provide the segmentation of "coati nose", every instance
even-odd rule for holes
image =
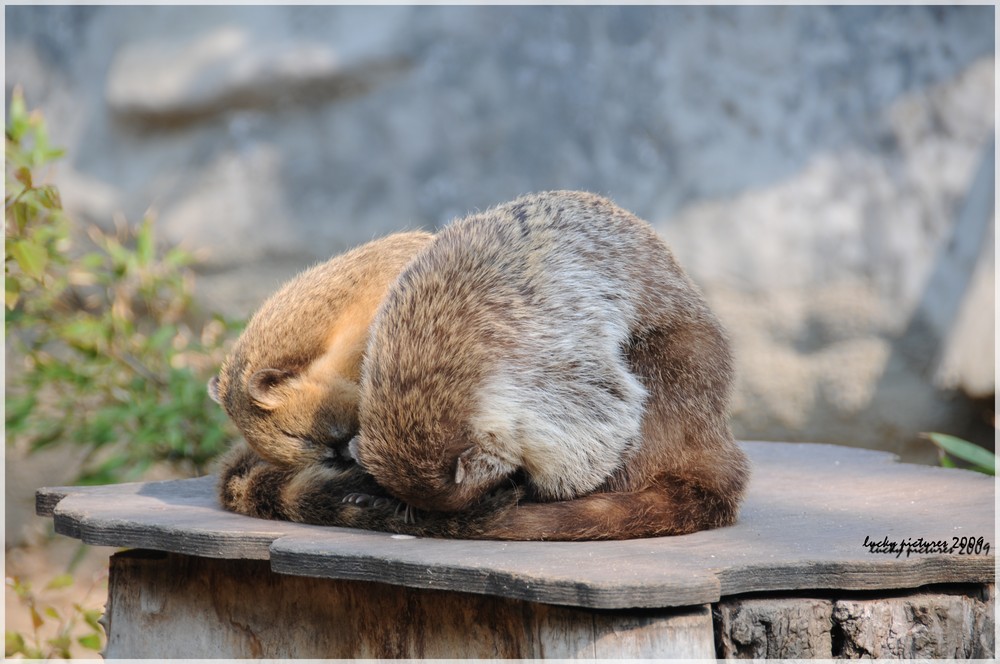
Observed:
[[[359,439],[360,437],[356,435],[349,442],[346,448],[347,457],[358,463],[358,451]]]
[[[335,447],[340,447],[346,445],[357,432],[338,425],[332,425],[328,431],[330,439]]]
[[[350,430],[337,426],[332,426],[329,431],[332,440],[330,446],[335,450],[335,454],[342,459],[348,461],[353,461],[352,451],[348,448],[353,444],[356,445],[357,429]]]

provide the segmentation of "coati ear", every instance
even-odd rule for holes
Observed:
[[[208,381],[207,388],[208,394],[213,401],[221,405],[221,399],[219,393],[218,385],[219,381],[218,376],[214,376]]]
[[[453,480],[455,484],[461,484],[465,477],[468,471],[468,467],[471,462],[471,458],[478,451],[477,447],[473,446],[467,449],[457,457],[454,476]]]
[[[517,467],[485,450],[477,444],[473,444],[456,457],[453,480],[456,485],[470,478],[478,485],[500,480],[516,471]]]
[[[248,381],[248,393],[258,406],[267,410],[273,409],[280,405],[282,401],[278,388],[295,374],[290,372],[271,368],[266,368],[253,372]]]

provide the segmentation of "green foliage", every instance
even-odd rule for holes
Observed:
[[[37,171],[62,155],[62,151],[54,149],[49,145],[47,131],[40,113],[27,113],[20,89],[14,89],[6,132],[5,201],[5,299],[8,310],[15,307],[26,289],[30,291],[44,284],[47,269],[61,267],[68,225],[61,213],[61,203],[57,190],[51,185],[38,182]]]
[[[29,659],[72,658],[77,645],[91,652],[89,657],[102,650],[106,638],[100,624],[101,610],[86,607],[80,603],[73,603],[71,610],[61,614],[52,601],[57,592],[74,584],[75,580],[71,574],[59,574],[49,581],[41,591],[34,590],[30,581],[15,577],[6,577],[7,587],[15,593],[21,606],[31,615],[32,632],[28,635],[12,630],[5,630],[5,658],[18,656]],[[99,584],[106,583],[106,573],[103,577],[95,579],[87,591],[84,603]]]
[[[938,433],[927,433],[922,435],[929,439],[937,446],[941,465],[945,467],[956,467],[957,465],[950,457],[969,463],[971,469],[990,475],[995,475],[995,454],[970,442],[954,436]]]
[[[63,212],[57,189],[40,176],[62,152],[50,147],[42,115],[27,112],[21,92],[15,89],[6,129],[5,266],[6,288],[5,326],[9,347],[19,354],[21,361],[8,367],[6,426],[8,444],[21,445],[32,451],[62,442],[85,446],[88,452],[77,479],[86,484],[138,479],[153,463],[170,462],[182,472],[199,474],[234,435],[222,410],[206,398],[205,384],[223,358],[222,344],[237,326],[218,316],[199,321],[192,304],[193,256],[180,248],[160,249],[155,241],[153,220],[149,216],[133,227],[118,219],[114,233],[91,226],[84,235]]]

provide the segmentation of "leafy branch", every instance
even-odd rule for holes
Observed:
[[[34,590],[30,581],[16,577],[6,577],[6,586],[17,596],[19,603],[31,614],[32,630],[29,636],[15,630],[5,630],[5,657],[21,656],[28,659],[73,658],[73,648],[78,645],[90,651],[100,652],[106,639],[101,625],[102,615],[100,609],[84,608],[91,595],[100,585],[107,585],[107,572],[95,577],[81,601],[73,603],[71,610],[61,613],[47,597],[51,593],[74,585],[74,577],[67,572],[53,577],[40,592]],[[44,633],[53,631],[54,635],[47,638]]]
[[[14,89],[6,130],[5,263],[5,327],[9,344],[19,357],[8,369],[6,424],[8,444],[35,451],[60,443],[80,444],[89,450],[77,480],[88,484],[137,479],[152,465],[166,461],[185,473],[200,473],[234,435],[224,413],[206,400],[204,384],[223,359],[223,344],[239,326],[220,316],[200,316],[192,301],[194,255],[178,247],[162,248],[156,242],[152,214],[133,226],[118,218],[112,232],[92,226],[84,232],[64,212],[57,188],[47,181],[52,165],[63,153],[50,145],[44,118],[37,112],[28,112],[20,89]]]

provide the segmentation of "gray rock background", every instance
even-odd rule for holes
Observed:
[[[36,7],[6,7],[6,93],[21,82],[29,103],[47,113],[54,141],[69,151],[56,176],[65,204],[81,222],[108,224],[116,211],[135,221],[152,205],[163,240],[203,252],[199,292],[206,306],[243,317],[284,279],[308,264],[378,235],[405,228],[436,228],[452,218],[533,191],[556,188],[588,189],[607,195],[657,226],[730,329],[739,359],[734,421],[740,437],[823,441],[888,449],[911,459],[934,462],[931,446],[915,434],[938,429],[989,443],[994,385],[994,7],[984,7]]]

